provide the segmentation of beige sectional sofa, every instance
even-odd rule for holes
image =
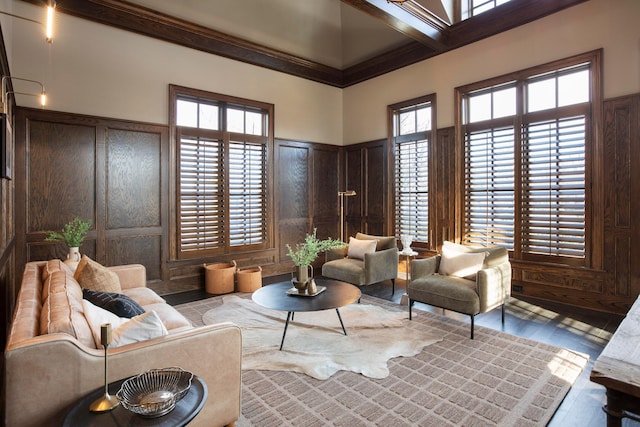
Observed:
[[[104,386],[104,349],[96,347],[88,322],[83,313],[82,290],[71,271],[59,260],[28,263],[25,268],[5,352],[5,425],[14,427],[31,426],[59,426],[72,405],[89,392]],[[177,366],[194,373],[204,380],[208,389],[208,400],[200,413],[189,426],[213,426],[232,425],[240,414],[241,372],[241,331],[231,322],[194,328],[187,319],[146,286],[146,270],[140,265],[108,267],[117,274],[124,294],[135,300],[147,311],[154,310],[168,331],[168,335],[109,349],[109,362],[108,377],[110,382],[152,369]]]

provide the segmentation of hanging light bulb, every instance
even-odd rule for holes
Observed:
[[[54,14],[56,3],[54,2],[47,7],[46,25],[45,36],[46,34],[46,39],[48,43],[52,43],[53,37],[53,26]]]

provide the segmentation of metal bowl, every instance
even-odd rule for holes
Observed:
[[[116,395],[125,409],[145,417],[158,417],[166,414],[175,408],[177,402],[185,396],[191,385],[193,373],[177,368],[168,368],[151,370],[130,378],[125,381]]]

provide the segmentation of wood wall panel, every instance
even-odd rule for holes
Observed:
[[[91,220],[93,230],[96,223],[96,129],[92,126],[57,123],[34,119],[29,121],[29,139],[27,143],[28,163],[26,189],[28,196],[27,221],[27,232],[31,233],[49,230],[58,230],[66,223],[76,216]]]
[[[338,194],[340,164],[339,164],[340,159],[338,147],[332,146],[315,146],[313,149],[313,176],[314,178],[312,195],[313,199],[313,210],[314,224],[331,221],[336,225],[339,213]],[[335,227],[334,236],[338,232],[337,227]]]
[[[163,197],[161,193],[162,184],[161,177],[161,134],[142,132],[133,130],[109,129],[107,135],[107,172],[107,210],[106,229],[161,226],[161,201]]]
[[[140,263],[146,266],[148,279],[169,279],[165,268],[168,255],[167,203],[168,191],[168,158],[162,154],[168,152],[166,127],[146,124],[30,109],[17,109],[16,126],[21,137],[16,147],[16,154],[21,164],[17,165],[20,172],[16,181],[17,205],[24,206],[24,215],[16,219],[18,264],[21,268],[28,261],[56,258],[66,259],[67,248],[63,245],[44,241],[47,230],[60,230],[64,224],[76,216],[92,220],[93,224],[87,239],[80,247],[80,252],[105,265]]]
[[[609,273],[606,295],[626,298],[630,304],[640,292],[640,218],[640,136],[640,94],[608,100],[604,103],[604,162],[605,166],[604,174],[606,191],[604,201],[605,206],[604,225],[604,266]]]
[[[290,272],[292,264],[285,244],[293,246],[304,239],[307,233],[311,233],[316,228],[318,237],[322,239],[328,237],[338,237],[337,217],[337,198],[340,164],[340,147],[328,145],[293,141],[276,140],[276,194],[278,209],[278,240],[278,265],[273,268],[273,272]],[[316,265],[321,263],[323,259],[318,259]]]
[[[277,152],[278,152],[277,183],[279,197],[277,201],[278,205],[279,218],[282,220],[304,218],[308,218],[310,213],[308,197],[310,186],[309,180],[310,174],[310,147],[289,142],[278,143]]]
[[[389,178],[388,159],[388,149],[386,140],[378,140],[349,146],[345,148],[346,169],[346,190],[356,190],[357,196],[345,198],[346,212],[346,236],[354,236],[357,232],[361,232],[374,235],[386,235],[392,233],[393,226],[388,213]]]
[[[107,240],[107,255],[106,257],[108,265],[119,265],[131,263],[132,259],[146,267],[147,275],[147,280],[161,280],[161,265],[163,260],[161,258],[162,234],[153,236],[148,235],[134,236],[124,236]]]
[[[430,239],[429,249],[435,250],[445,241],[454,241],[455,237],[455,219],[456,215],[455,206],[456,195],[455,182],[455,131],[453,127],[437,130],[436,143],[432,152],[435,161],[431,163],[434,173],[435,182],[431,190],[436,196],[430,199],[435,205],[430,207],[433,213],[432,217],[435,222],[432,226],[433,233]]]

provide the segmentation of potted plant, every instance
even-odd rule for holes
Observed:
[[[92,224],[91,220],[85,220],[76,216],[62,228],[61,232],[53,231],[49,231],[45,241],[58,242],[63,242],[68,246],[69,250],[68,260],[75,263],[80,261],[79,247],[85,239],[88,231]]]
[[[288,250],[288,255],[292,260],[296,268],[296,280],[301,283],[306,284],[313,275],[313,270],[311,265],[321,252],[344,246],[342,241],[330,238],[322,240],[318,239],[316,234],[317,230],[314,227],[313,234],[306,234],[304,242],[295,244],[295,249],[288,244],[286,246]],[[311,267],[311,273],[308,272]]]

